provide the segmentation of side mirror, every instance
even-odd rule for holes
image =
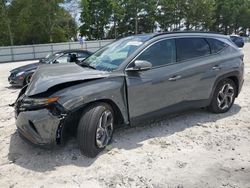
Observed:
[[[127,68],[127,71],[143,71],[150,70],[152,68],[152,64],[150,62],[143,60],[137,60],[134,62],[134,66],[130,68]]]

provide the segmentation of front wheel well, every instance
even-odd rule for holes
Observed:
[[[123,125],[124,121],[124,119],[121,112],[119,108],[112,100],[104,99],[105,100],[100,100],[91,102],[71,112],[66,119],[64,123],[62,134],[62,138],[66,138],[71,135],[73,136],[76,135],[78,124],[83,114],[85,109],[86,109],[91,105],[101,103],[105,103],[111,106],[114,112],[115,119],[115,123],[116,127],[114,128],[117,128]]]
[[[118,106],[111,100],[107,99],[102,99],[104,100],[99,100],[89,104],[90,105],[92,105],[94,103],[105,103],[109,104],[112,108],[114,112],[115,120],[115,125],[118,126],[123,124],[124,123],[124,119],[120,110]]]

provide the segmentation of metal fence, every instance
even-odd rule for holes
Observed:
[[[82,47],[79,43],[80,42],[68,42],[66,43],[58,43],[44,44],[32,45],[14,46],[0,47],[0,63],[7,62],[19,61],[26,60],[30,60],[37,59],[45,57],[48,53],[52,53],[63,50],[74,49],[81,49]],[[89,50],[89,51],[93,52],[106,45],[112,42],[114,40],[100,40],[98,41],[88,41],[84,42],[83,46],[83,49]]]
[[[19,61],[26,60],[30,60],[37,59],[45,57],[48,53],[53,53],[62,50],[74,49],[78,49],[82,48],[82,47],[79,43],[80,42],[69,42],[65,43],[56,43],[46,44],[30,45],[14,46],[0,47],[0,63],[7,62]],[[112,42],[114,40],[101,40],[97,41],[85,41],[83,45],[83,49],[89,50],[89,51],[93,52],[106,45]],[[248,37],[244,37],[244,41],[246,42],[250,42],[250,38]]]

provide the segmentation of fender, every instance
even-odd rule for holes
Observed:
[[[236,97],[238,96],[239,92],[240,78],[241,80],[240,76],[240,72],[238,71],[234,71],[230,72],[221,76],[218,77],[215,82],[213,86],[212,91],[209,98],[209,104],[210,104],[215,90],[216,88],[216,87],[220,81],[226,78],[232,77],[236,77],[237,79],[237,84],[236,82],[237,89],[237,93]]]
[[[73,87],[66,88],[55,93],[52,95],[58,96],[62,96],[58,102],[68,111],[72,114],[78,111],[83,111],[86,106],[93,103],[98,102],[107,102],[113,107],[115,112],[121,115],[124,123],[128,125],[129,121],[127,103],[126,88],[124,76],[118,76],[116,77],[110,77],[102,79],[94,80],[72,86]]]

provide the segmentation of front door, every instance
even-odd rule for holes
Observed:
[[[142,118],[149,117],[155,113],[158,114],[166,109],[166,107],[174,106],[184,100],[187,87],[186,83],[183,79],[180,71],[182,65],[176,63],[176,48],[174,39],[165,39],[155,43],[149,47],[137,57],[135,61],[138,60],[142,60],[150,62],[152,65],[152,69],[145,71],[127,71],[127,77],[128,99],[129,113],[131,122],[139,120]],[[133,67],[133,61],[128,68]]]

